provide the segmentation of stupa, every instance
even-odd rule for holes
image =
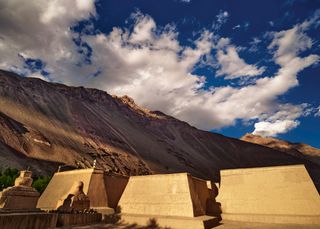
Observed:
[[[67,212],[78,211],[82,212],[90,209],[90,201],[88,196],[83,192],[83,188],[84,184],[82,181],[75,181],[73,185],[69,192],[65,195],[59,200],[57,209],[60,211]]]
[[[20,175],[15,180],[14,186],[4,189],[0,194],[0,211],[29,211],[27,212],[34,211],[40,211],[36,207],[38,199],[39,199],[40,193],[35,190],[31,185],[33,180],[32,179],[32,172],[27,170],[23,170],[25,171],[20,171]]]

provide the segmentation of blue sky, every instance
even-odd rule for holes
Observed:
[[[127,94],[135,100],[137,104],[152,110],[159,110],[186,121],[199,128],[216,132],[237,138],[249,132],[265,136],[273,136],[295,142],[304,142],[320,149],[320,66],[319,62],[320,50],[320,1],[315,0],[277,1],[248,1],[174,0],[117,0],[95,1],[84,0],[30,1],[26,3],[16,0],[0,1],[0,68],[14,71],[27,77],[37,77],[49,81],[60,82],[70,85],[79,85],[98,88],[119,96]]]

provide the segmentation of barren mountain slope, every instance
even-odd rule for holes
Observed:
[[[287,153],[296,157],[310,160],[319,165],[320,165],[320,149],[315,148],[309,145],[301,143],[294,143],[275,138],[271,137],[264,137],[257,135],[249,134],[247,134],[242,137],[241,136],[241,140],[261,145],[268,147]]]
[[[89,89],[81,87],[70,87],[60,84],[48,83],[38,79],[20,77],[12,73],[0,71],[0,166],[6,166],[8,161],[19,166],[29,166],[39,169],[39,163],[45,163],[49,165],[43,171],[49,170],[53,167],[57,167],[57,162],[78,167],[88,167],[92,165],[93,159],[97,158],[98,166],[110,171],[129,175],[155,173],[166,173],[187,171],[198,177],[210,179],[214,177],[218,180],[218,170],[224,168],[234,168],[305,163],[318,173],[319,169],[306,161],[276,150],[209,132],[199,130],[186,123],[156,111],[150,111],[140,108],[128,97],[117,98],[97,89]],[[23,165],[20,158],[32,158]]]

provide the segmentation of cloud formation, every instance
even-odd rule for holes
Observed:
[[[95,9],[94,0],[56,0],[52,1],[40,0],[30,0],[27,4],[23,4],[18,0],[12,0],[8,1],[0,1],[0,68],[15,71],[22,74],[29,75],[34,73],[30,69],[25,67],[25,62],[30,59],[35,60],[39,60],[43,62],[45,71],[52,73],[53,80],[70,84],[81,82],[81,78],[86,76],[86,72],[90,72],[91,66],[83,65],[84,59],[83,55],[79,55],[78,49],[73,40],[76,35],[70,28],[81,20],[85,20],[96,14]]]
[[[312,54],[302,58],[297,56],[302,52],[312,47],[312,39],[305,34],[305,31],[307,31],[315,19],[314,16],[312,19],[296,25],[290,29],[273,33],[273,39],[268,48],[272,50],[274,48],[274,61],[281,67],[278,73],[282,77],[275,77],[270,85],[272,90],[279,95],[284,94],[289,89],[298,85],[297,74],[305,68],[319,61],[319,56]],[[262,135],[268,135],[275,136],[281,133],[285,133],[299,125],[299,122],[294,120],[303,114],[303,107],[307,107],[303,103],[300,107],[295,105],[296,111],[284,112],[286,114],[279,118],[267,122],[263,121],[256,123],[254,133]]]
[[[292,121],[296,123],[295,119],[301,116],[303,107],[299,105],[294,106],[290,104],[284,105],[277,103],[276,98],[298,84],[297,77],[298,72],[318,61],[318,56],[312,55],[302,58],[298,57],[299,52],[282,52],[284,45],[279,41],[291,31],[276,33],[270,47],[277,47],[274,57],[274,61],[281,63],[278,71],[274,76],[259,78],[251,85],[240,87],[225,86],[221,87],[212,87],[206,90],[202,89],[207,77],[194,74],[192,71],[204,55],[210,55],[212,49],[216,49],[218,57],[221,49],[232,50],[234,58],[229,58],[223,69],[226,79],[232,79],[243,75],[252,76],[260,74],[265,69],[246,64],[238,55],[235,48],[228,39],[223,38],[216,42],[210,32],[204,31],[200,38],[195,41],[195,48],[181,46],[177,38],[177,33],[174,28],[158,31],[155,22],[150,16],[139,14],[136,19],[133,32],[116,27],[110,34],[87,37],[86,40],[94,50],[100,50],[93,53],[93,62],[100,66],[104,66],[104,74],[92,80],[92,86],[99,87],[118,95],[130,95],[141,105],[151,109],[161,110],[203,129],[219,128],[224,126],[233,125],[237,119],[247,120],[258,120],[258,122],[268,122],[272,123]],[[135,28],[146,28],[147,33],[142,33],[146,39],[136,39]],[[292,56],[291,60],[284,63],[280,60],[288,55]],[[225,63],[217,58],[218,64]],[[234,64],[233,68],[228,67],[230,63]],[[282,128],[278,133],[286,132]],[[235,65],[241,63],[239,67]],[[268,117],[278,117],[276,119]],[[286,131],[290,130],[287,126]]]
[[[220,68],[217,72],[217,76],[225,76],[225,79],[233,79],[238,78],[244,76],[254,76],[261,75],[264,71],[265,69],[263,67],[259,68],[256,66],[247,64],[244,60],[240,58],[235,46],[229,44],[229,40],[227,39],[222,38],[217,45],[218,49],[216,56]]]
[[[216,15],[216,19],[213,23],[211,27],[212,30],[217,32],[218,31],[219,31],[224,24],[227,23],[228,19],[230,16],[228,11],[226,11],[220,10],[218,14]]]
[[[217,21],[218,23],[222,24],[226,22],[229,16],[229,13],[227,11],[223,11],[221,9],[218,15],[216,15]]]
[[[116,27],[108,34],[96,31],[92,34],[78,33],[69,28],[86,19],[96,16],[94,1],[80,0],[30,1],[25,5],[16,0],[0,2],[0,67],[53,81],[61,82],[71,85],[82,85],[102,89],[117,95],[129,95],[140,105],[153,110],[160,110],[190,123],[202,129],[208,130],[233,125],[238,120],[256,122],[254,133],[274,136],[280,133],[285,133],[299,124],[298,118],[304,114],[305,105],[282,104],[276,99],[298,84],[297,74],[320,59],[317,55],[308,55],[300,58],[300,53],[312,47],[312,40],[305,33],[314,21],[308,20],[287,30],[272,33],[272,40],[268,48],[273,52],[273,60],[279,67],[277,72],[270,76],[261,76],[266,68],[250,64],[240,57],[236,46],[227,38],[218,37],[208,30],[202,30],[200,35],[190,46],[182,45],[177,38],[179,33],[172,24],[159,28],[153,18],[138,11],[131,16],[133,20],[132,29]],[[204,88],[209,77],[194,73],[199,63],[206,64],[203,60],[204,57],[213,61],[209,66],[218,66],[217,76],[223,76],[227,80],[257,76],[250,85],[232,85]],[[224,24],[229,15],[227,11],[220,11],[216,24]],[[25,64],[30,60],[39,60],[41,68],[34,65],[32,69]],[[25,22],[27,16],[30,20]],[[43,71],[51,74],[43,74]]]
[[[315,117],[320,117],[320,106],[316,108]]]
[[[264,121],[256,123],[255,123],[254,127],[255,127],[253,134],[263,136],[276,136],[279,134],[285,133],[292,129],[296,128],[299,124],[299,121],[293,120],[278,120],[274,122],[268,122]]]
[[[272,115],[266,114],[268,115],[261,115],[259,119],[262,121],[254,123],[255,131],[254,129],[253,134],[263,136],[276,136],[279,134],[286,133],[291,130],[297,127],[301,123],[297,119],[302,116],[307,116],[310,108],[308,104],[295,105],[289,104],[279,104],[278,111]]]

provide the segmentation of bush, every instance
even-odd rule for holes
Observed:
[[[34,178],[32,185],[32,187],[34,187],[41,195],[45,189],[50,181],[51,179],[51,177],[47,176],[43,177],[42,176]]]
[[[0,191],[1,191],[6,188],[10,186],[13,186],[14,184],[15,179],[19,176],[19,171],[16,169],[15,169],[8,168],[3,171],[0,170]]]

